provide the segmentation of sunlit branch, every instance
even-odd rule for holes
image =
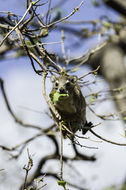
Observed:
[[[48,26],[48,28],[52,26],[62,22],[66,20],[72,16],[74,14],[79,11],[80,7],[81,7],[85,0],[84,0],[78,5],[80,6],[75,7],[73,11],[68,15],[65,17],[58,20],[54,22],[49,24],[50,25],[46,25],[47,28]]]
[[[28,8],[21,19],[20,20],[15,26],[14,28],[13,26],[13,30],[12,28],[10,32],[8,32],[8,33],[4,38],[0,44],[1,47],[2,45],[11,33],[19,26],[24,19],[28,13],[32,6],[39,2],[41,0],[38,0],[33,3],[35,4],[31,3],[30,3]]]

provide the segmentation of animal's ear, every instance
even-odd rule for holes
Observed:
[[[56,76],[52,75],[51,78],[51,82],[53,82],[53,84],[56,80]]]
[[[71,76],[71,82],[73,83],[77,82],[78,79],[77,76],[73,75],[75,76]]]

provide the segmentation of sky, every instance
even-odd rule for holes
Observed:
[[[22,119],[26,123],[31,123],[45,127],[49,126],[54,122],[45,114],[49,109],[42,95],[41,82],[41,77],[35,74],[31,66],[28,58],[13,59],[10,53],[6,60],[0,60],[0,77],[4,79],[5,83],[5,86],[10,103],[17,116]],[[103,142],[96,143],[89,140],[81,143],[88,146],[97,146],[99,150],[87,149],[78,147],[81,152],[90,155],[95,154],[97,158],[97,161],[93,163],[89,162],[75,162],[71,165],[78,171],[76,173],[69,165],[64,165],[64,175],[73,181],[73,177],[75,177],[77,183],[87,187],[91,190],[101,190],[106,187],[115,184],[120,184],[125,179],[126,171],[125,159],[126,155],[125,147],[120,147]],[[0,144],[12,147],[33,136],[37,131],[30,129],[26,129],[16,124],[8,112],[1,93],[0,91],[0,125],[1,129],[0,136]],[[0,149],[0,167],[5,169],[0,176],[1,185],[0,189],[17,190],[24,179],[24,172],[22,168],[27,162],[27,151],[25,149],[19,160],[10,160],[10,154]],[[123,143],[126,140],[122,137],[123,131],[123,125],[121,121],[114,121],[116,122],[109,121],[105,122],[97,119],[94,115],[87,110],[87,119],[95,123],[102,122],[101,126],[95,128],[96,132],[109,139]],[[109,15],[113,20],[118,18],[117,14],[106,7],[100,10],[93,7],[91,1],[86,0],[83,6],[78,13],[71,18],[74,20],[78,19],[83,20],[87,20],[98,19],[101,14]],[[42,156],[54,151],[54,146],[44,137],[42,137],[37,139],[28,145],[29,151],[32,153],[34,162],[33,172]],[[23,0],[18,1],[14,0],[5,0],[1,4],[0,11],[11,11],[16,14],[23,15],[25,6]],[[104,113],[108,114],[116,111],[115,105],[111,100],[97,105],[95,109],[97,113]],[[81,50],[75,50],[71,53],[79,56],[83,52],[95,46],[99,38],[92,39],[82,45]],[[68,0],[67,4],[62,5],[65,7],[63,14],[64,16],[71,12],[72,9],[77,6],[80,1],[76,0],[72,1]],[[96,92],[101,89],[109,89],[108,85],[102,80],[104,79],[98,77],[98,80],[102,81],[91,87],[93,92]],[[44,171],[49,170],[59,172],[59,163],[55,162],[47,163],[47,168],[44,168]],[[44,189],[52,189],[52,184],[54,189],[60,190],[61,188],[57,186],[55,180],[44,178],[48,185]],[[73,155],[69,140],[64,140],[64,155]],[[83,66],[76,74],[80,76],[90,71],[90,68]],[[60,41],[60,34],[54,34],[49,36],[48,41]],[[58,52],[61,51],[60,46],[53,47],[48,47],[50,51],[54,50]],[[82,91],[85,96],[90,92],[88,88],[83,88]],[[47,93],[49,93],[51,89],[51,84],[48,80]],[[93,140],[99,140],[89,133],[86,134]],[[84,79],[90,81],[95,80],[93,76]],[[27,108],[39,111],[40,113],[28,110]],[[68,46],[67,41],[64,45]],[[24,104],[27,109],[23,108]],[[74,190],[74,188],[70,188],[70,190]],[[55,164],[55,168],[52,166]],[[43,12],[45,11],[43,7]]]

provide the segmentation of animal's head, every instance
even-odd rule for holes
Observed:
[[[59,93],[60,94],[68,94],[72,93],[72,90],[73,92],[75,86],[77,83],[77,78],[76,76],[66,75],[61,75],[57,77],[53,75],[51,78],[51,80],[53,84],[53,90]]]

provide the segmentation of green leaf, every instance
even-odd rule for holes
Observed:
[[[55,91],[52,91],[49,95],[50,99],[53,100],[53,98]]]
[[[57,180],[58,185],[64,187],[65,189],[66,181]]]
[[[55,102],[57,102],[61,96],[69,96],[66,94],[61,94],[58,92],[53,92],[55,93],[51,93],[50,96],[53,100]]]
[[[30,161],[31,166],[33,166],[33,161],[30,157],[29,163]]]
[[[92,102],[94,102],[96,99],[96,97],[91,97],[90,100]]]
[[[24,42],[28,45],[32,45],[31,41],[26,41]]]

